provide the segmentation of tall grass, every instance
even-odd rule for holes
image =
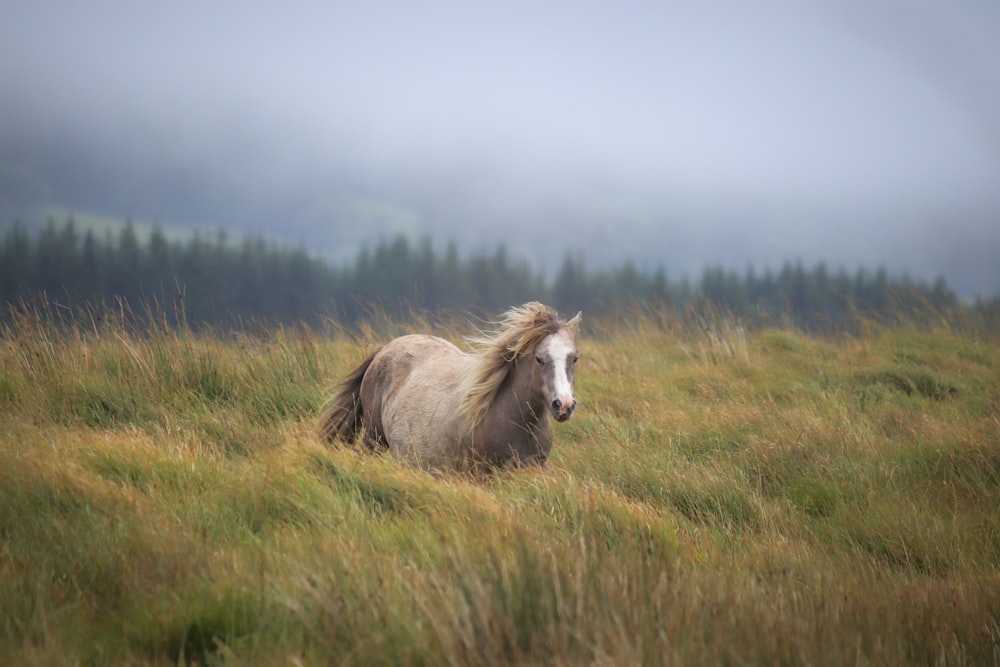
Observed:
[[[569,423],[557,426],[553,459],[545,470],[507,473],[488,480],[432,476],[402,467],[389,458],[324,447],[315,436],[315,416],[330,387],[388,334],[429,327],[458,341],[466,325],[379,321],[359,330],[262,329],[256,334],[217,334],[153,325],[140,330],[107,312],[62,318],[28,307],[0,334],[0,663],[7,664],[757,664],[997,664],[1000,660],[1000,353],[993,333],[949,325],[872,327],[864,336],[822,340],[787,330],[750,330],[713,313],[699,320],[646,312],[618,322],[593,322],[581,335],[577,393],[582,407]]]

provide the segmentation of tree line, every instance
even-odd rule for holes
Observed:
[[[613,270],[590,270],[582,257],[569,253],[553,276],[547,278],[524,261],[511,257],[502,244],[492,252],[461,257],[453,243],[440,252],[428,238],[415,243],[402,236],[362,247],[352,264],[339,266],[313,255],[302,247],[288,247],[253,236],[234,243],[222,232],[214,236],[196,233],[186,240],[171,240],[157,227],[142,240],[131,222],[115,232],[80,231],[72,216],[60,225],[50,220],[37,235],[15,222],[0,240],[0,291],[5,317],[13,305],[40,293],[71,308],[99,302],[156,303],[165,315],[194,324],[230,327],[250,322],[319,324],[325,317],[351,323],[375,313],[399,316],[413,312],[432,313],[448,309],[472,311],[487,317],[529,300],[542,300],[565,312],[598,312],[647,304],[680,310],[705,305],[754,321],[766,320],[811,329],[847,328],[854,315],[892,316],[931,309],[942,312],[960,307],[959,300],[942,277],[929,283],[889,274],[883,269],[830,270],[823,262],[807,268],[800,262],[786,262],[779,271],[747,269],[741,272],[717,266],[706,268],[697,280],[670,278],[663,267],[648,272],[627,261]]]

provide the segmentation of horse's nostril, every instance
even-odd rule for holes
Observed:
[[[557,399],[552,402],[552,406],[554,410],[558,412],[560,410],[561,410],[562,405],[561,400]]]

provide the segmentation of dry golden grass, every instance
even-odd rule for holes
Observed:
[[[315,416],[329,386],[387,337],[411,329],[443,331],[458,342],[466,325],[380,322],[358,332],[283,329],[236,337],[159,329],[138,333],[108,317],[60,326],[29,310],[0,335],[0,663],[7,664],[707,664],[995,664],[1000,661],[1000,359],[994,335],[953,326],[873,328],[861,338],[821,339],[779,330],[752,331],[720,317],[686,321],[664,314],[641,314],[613,322],[585,322],[576,388],[582,406],[572,421],[556,427],[556,445],[548,469],[503,474],[486,481],[434,476],[401,467],[390,459],[323,447],[315,436]]]

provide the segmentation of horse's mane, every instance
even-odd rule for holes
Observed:
[[[496,330],[466,338],[476,358],[471,371],[463,380],[459,389],[461,397],[458,409],[459,416],[466,418],[472,428],[481,421],[507,376],[514,362],[532,351],[546,336],[557,333],[562,325],[555,311],[539,302],[531,302],[522,306],[511,308],[501,317]]]

